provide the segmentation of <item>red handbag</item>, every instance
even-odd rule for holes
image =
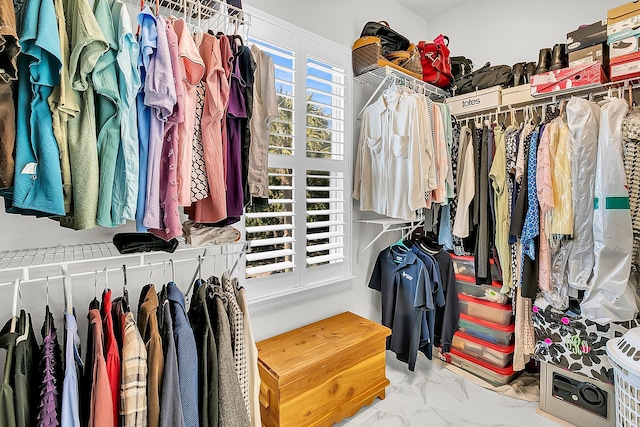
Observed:
[[[448,48],[449,38],[440,34],[433,42],[429,41],[419,41],[418,46],[422,68],[423,81],[432,84],[441,88],[445,88],[449,87],[453,80],[451,72],[450,52]]]

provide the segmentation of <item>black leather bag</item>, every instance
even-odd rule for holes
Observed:
[[[381,42],[383,55],[387,55],[393,52],[402,51],[407,51],[411,44],[408,39],[390,28],[389,24],[385,21],[381,21],[379,22],[368,22],[364,27],[361,34],[361,37],[370,36],[374,36],[379,38]]]
[[[459,95],[469,93],[478,90],[486,89],[495,86],[509,87],[513,80],[511,67],[506,65],[491,66],[488,61],[483,67],[471,73],[461,76],[455,83],[455,95]]]
[[[457,79],[464,75],[471,73],[473,69],[473,62],[469,59],[463,56],[456,56],[450,58],[452,74],[453,78]]]

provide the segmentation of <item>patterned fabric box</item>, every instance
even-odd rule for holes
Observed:
[[[564,369],[581,374],[594,379],[613,384],[613,369],[606,353],[606,343],[609,339],[621,336],[629,329],[640,325],[638,320],[627,322],[615,322],[605,325],[601,325],[579,316],[558,311],[550,306],[544,309],[534,305],[533,321],[536,337],[535,357],[538,361],[549,363]]]

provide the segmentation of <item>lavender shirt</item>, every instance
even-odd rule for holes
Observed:
[[[144,89],[144,103],[152,109],[150,123],[147,180],[146,208],[143,222],[146,227],[159,229],[164,227],[160,206],[160,180],[161,158],[163,146],[164,124],[172,114],[174,106],[177,101],[176,89],[172,72],[169,48],[166,31],[161,30],[166,28],[166,20],[161,16],[157,16],[157,47],[155,55],[151,59],[148,69],[148,73]]]

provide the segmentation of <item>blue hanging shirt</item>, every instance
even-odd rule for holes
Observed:
[[[15,156],[15,169],[13,195],[13,206],[8,212],[21,213],[25,210],[36,211],[46,215],[65,215],[63,189],[58,145],[53,133],[52,114],[47,101],[55,86],[60,85],[60,73],[62,62],[55,10],[53,0],[28,0],[22,10],[23,18],[20,42],[22,51],[18,59],[18,84]]]

